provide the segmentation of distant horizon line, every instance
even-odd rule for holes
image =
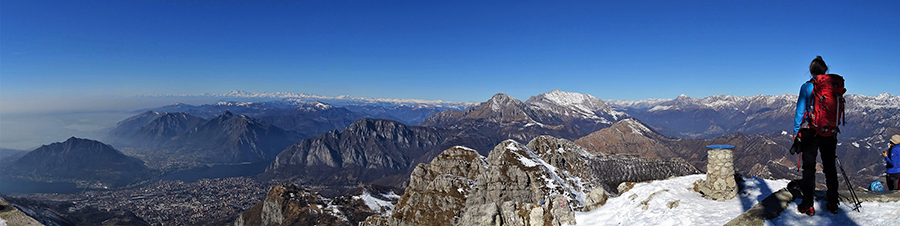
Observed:
[[[405,103],[426,104],[433,104],[438,105],[442,104],[463,105],[470,105],[480,103],[484,101],[457,101],[437,100],[415,99],[391,98],[365,97],[357,97],[348,95],[330,96],[306,93],[284,92],[249,92],[242,90],[234,90],[224,93],[213,93],[177,94],[147,94],[127,95],[127,97],[224,97],[256,99],[276,99],[295,98],[300,99],[357,101],[378,102],[401,104]],[[619,102],[626,101],[667,100],[673,100],[682,97],[686,97],[696,99],[700,99],[721,96],[746,97],[763,96],[797,95],[797,94],[786,93],[774,95],[760,94],[754,95],[742,96],[726,94],[719,94],[702,97],[690,97],[685,94],[681,94],[673,98],[651,98],[639,100],[618,100],[597,98],[605,101],[615,101]],[[896,96],[888,92],[885,92],[868,97],[875,97],[885,95]],[[846,94],[844,95],[867,96],[862,94]],[[563,91],[569,93],[586,94],[588,93],[582,93]],[[497,94],[507,94],[499,91]]]

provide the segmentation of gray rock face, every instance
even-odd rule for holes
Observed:
[[[592,154],[570,141],[542,135],[525,145],[512,140],[501,142],[485,158],[469,148],[457,147],[446,150],[429,164],[419,164],[410,176],[410,185],[390,216],[370,216],[362,225],[552,225],[575,224],[573,210],[580,210],[589,204],[593,209],[605,202],[607,181],[618,181],[623,174],[618,173],[622,169],[639,167],[662,161],[602,154],[598,155]],[[639,178],[661,179],[680,175],[671,172],[699,172],[688,164],[684,163],[671,166],[685,168],[681,169],[639,171],[647,174],[634,177]],[[610,174],[604,170],[610,170],[617,173]]]
[[[569,201],[564,197],[560,195],[555,195],[557,196],[552,197],[552,201],[551,214],[553,217],[552,225],[557,226],[564,224],[575,225],[576,223],[574,213],[571,208],[567,208],[569,205]]]
[[[441,144],[448,132],[443,130],[425,127],[411,127],[395,121],[372,119],[363,119],[354,123],[342,131],[334,131],[323,134],[316,138],[304,140],[288,147],[276,157],[274,163],[267,168],[266,173],[274,177],[286,178],[301,182],[323,185],[354,185],[358,183],[370,183],[377,179],[389,175],[401,174],[410,169],[413,162]]]
[[[293,185],[279,185],[270,189],[265,199],[261,202],[238,216],[238,218],[231,225],[237,226],[264,225],[264,226],[287,225],[354,225],[357,220],[354,220],[359,213],[353,212],[365,205],[360,201],[349,200],[350,203],[342,199],[326,200],[316,193],[310,192]],[[373,213],[367,213],[362,218],[367,217]],[[340,205],[336,203],[342,203],[345,205]]]
[[[461,216],[460,211],[465,205],[466,198],[476,183],[471,179],[485,170],[486,164],[483,157],[474,150],[462,147],[454,147],[445,151],[434,159],[431,164],[419,164],[410,176],[410,184],[395,207],[391,217],[406,222],[412,222],[416,225],[439,225],[454,221]]]

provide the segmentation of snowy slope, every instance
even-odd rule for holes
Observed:
[[[745,178],[744,188],[736,199],[725,201],[715,201],[702,198],[700,194],[693,191],[693,183],[700,179],[705,179],[705,174],[698,174],[645,183],[637,184],[630,190],[617,197],[610,198],[605,205],[591,212],[576,212],[576,221],[578,226],[619,225],[722,225],[739,215],[772,193],[787,186],[788,180],[764,180],[756,178]],[[767,221],[765,225],[897,225],[896,219],[900,219],[900,203],[896,202],[887,203],[871,202],[863,203],[862,213],[854,211],[845,205],[841,205],[841,213],[833,214],[822,211],[813,216],[800,215],[796,210],[799,199],[787,207],[780,217]],[[821,211],[824,207],[824,203],[817,203],[816,208]],[[670,207],[676,202],[678,206]]]

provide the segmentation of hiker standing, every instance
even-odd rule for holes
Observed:
[[[900,184],[900,145],[896,145],[900,142],[900,135],[893,135],[890,140],[889,149],[882,153],[885,158],[886,162],[886,181],[889,191],[898,190],[898,184]]]
[[[816,166],[816,156],[820,151],[827,187],[827,203],[826,208],[833,213],[838,212],[838,182],[835,161],[837,140],[836,135],[839,131],[837,127],[837,122],[843,114],[843,95],[846,91],[843,86],[843,78],[837,75],[827,74],[828,68],[821,56],[817,56],[810,64],[809,69],[812,79],[801,86],[796,111],[793,130],[795,141],[798,137],[801,139],[802,179],[800,186],[802,194],[802,201],[798,207],[799,212],[812,216],[816,213],[813,206],[814,197]]]

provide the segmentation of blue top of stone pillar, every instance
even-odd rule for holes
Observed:
[[[711,145],[707,146],[708,148],[715,149],[731,149],[735,147],[734,145],[721,144],[717,144],[715,145]]]

